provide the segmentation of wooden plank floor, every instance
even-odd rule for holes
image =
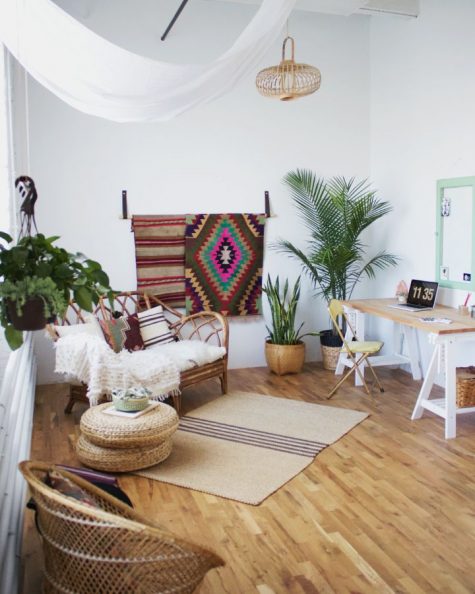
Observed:
[[[319,364],[308,364],[299,376],[276,377],[263,368],[230,371],[230,388],[367,411],[371,415],[342,439],[322,452],[310,466],[260,505],[256,507],[130,475],[119,480],[138,511],[156,520],[176,534],[213,548],[226,560],[226,566],[208,573],[199,590],[200,594],[361,593],[475,593],[475,414],[458,416],[458,438],[447,442],[444,438],[443,420],[427,412],[420,421],[409,421],[420,384],[401,371],[377,369],[387,391],[367,396],[363,389],[347,383],[328,404],[325,395],[334,381],[333,374],[322,369]],[[78,465],[73,445],[83,407],[79,405],[70,417],[63,414],[65,385],[38,387],[31,455],[33,459]],[[39,591],[40,557],[41,546],[29,517],[25,528],[24,551],[24,594],[35,594]],[[211,381],[201,387],[187,390],[183,395],[184,413],[218,396],[218,385]]]

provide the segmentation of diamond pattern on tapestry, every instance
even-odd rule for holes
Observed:
[[[185,235],[185,284],[187,313],[194,313],[207,309],[230,315],[256,315],[261,313],[262,272],[263,256],[263,242],[265,215],[255,214],[198,214],[187,216],[187,225]]]

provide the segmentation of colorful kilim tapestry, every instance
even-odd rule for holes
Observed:
[[[187,314],[208,309],[232,316],[252,315],[261,314],[262,271],[263,259],[263,243],[265,214],[199,214],[187,216],[185,251],[186,303]]]
[[[185,256],[185,230],[186,224],[185,215],[134,215],[132,219],[132,228],[135,238],[136,267],[137,271],[137,289],[154,295],[172,306],[181,307],[185,306],[185,276],[184,272]]]

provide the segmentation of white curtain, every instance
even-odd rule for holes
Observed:
[[[10,81],[8,52],[0,41],[0,229],[14,235],[15,229],[12,229],[12,210],[14,210],[14,202],[12,172],[12,161],[13,156],[11,131],[12,133],[11,112],[10,91],[11,85]]]
[[[50,0],[0,0],[0,39],[31,76],[68,104],[83,112],[119,122],[133,122],[167,120],[197,105],[211,100],[230,90],[238,80],[250,71],[277,37],[293,7],[295,0],[264,0],[255,16],[229,50],[212,62],[205,64],[179,65],[161,62],[137,55],[113,44],[93,32],[69,15]]]

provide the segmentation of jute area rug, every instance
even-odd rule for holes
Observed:
[[[170,457],[163,463],[137,473],[142,476],[250,504],[257,505],[308,466],[321,451],[338,440],[368,416],[361,412],[258,394],[235,392],[222,396],[181,418],[179,428],[173,437],[173,448]]]

